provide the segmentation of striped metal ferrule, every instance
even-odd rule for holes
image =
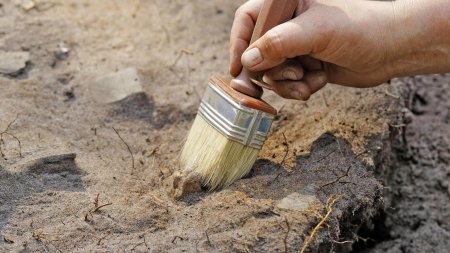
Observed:
[[[274,119],[274,115],[258,110],[241,105],[234,100],[224,91],[212,82],[210,82],[203,97],[200,105],[198,114],[217,130],[223,134],[227,138],[257,149],[261,149],[268,134],[272,123]]]

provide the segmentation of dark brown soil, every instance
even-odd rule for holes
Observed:
[[[405,101],[406,106],[403,110],[405,122],[405,126],[400,129],[398,137],[395,141],[391,163],[387,172],[382,176],[386,186],[384,194],[385,200],[385,207],[374,225],[376,229],[367,235],[376,238],[378,242],[370,241],[365,246],[370,248],[364,252],[448,252],[450,248],[450,131],[450,75],[408,78],[397,80],[409,88],[409,95]]]

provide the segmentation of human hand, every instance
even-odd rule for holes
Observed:
[[[262,6],[263,0],[250,0],[237,10],[231,34],[230,63],[230,74],[237,77],[243,65],[251,71],[265,71],[264,81],[273,87],[273,90],[281,96],[287,98],[306,100],[328,82],[355,87],[371,87],[382,83],[395,76],[411,74],[441,72],[448,69],[448,57],[438,60],[433,52],[426,53],[422,46],[432,48],[439,33],[435,31],[431,33],[436,35],[432,40],[418,36],[421,32],[426,34],[424,27],[417,26],[414,21],[424,25],[434,22],[428,17],[436,14],[436,6],[433,11],[432,4],[425,4],[425,0],[417,0],[414,5],[412,0],[389,2],[365,1],[313,0],[304,0],[299,2],[294,19],[278,26],[267,32],[264,36],[248,47],[256,19]],[[435,5],[445,6],[445,0],[436,0]],[[445,21],[445,10],[440,18]],[[430,63],[436,61],[443,64],[434,64]],[[422,52],[418,58],[416,51]],[[450,44],[440,43],[446,45],[448,50]],[[424,67],[424,59],[428,65]],[[443,31],[449,28],[444,26]]]

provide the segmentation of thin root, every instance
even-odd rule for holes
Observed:
[[[19,116],[19,114],[17,114],[14,120],[13,119],[1,133],[0,131],[0,154],[2,158],[5,158],[5,155],[2,150],[1,145],[4,145],[4,136],[7,135],[11,137],[17,141],[19,149],[19,156],[22,157],[22,147],[20,139],[13,134],[9,132],[12,125],[13,124],[16,122]]]
[[[330,197],[329,197],[326,204],[326,208],[327,212],[320,221],[314,228],[311,233],[305,240],[303,245],[300,251],[298,252],[303,253],[306,251],[312,240],[319,230],[328,219],[331,214],[333,211],[333,207],[336,202],[337,201],[343,197],[340,195],[335,195]]]
[[[129,153],[130,153],[132,161],[132,168],[134,171],[135,167],[135,161],[134,156],[129,145],[128,144],[121,136],[117,130],[114,127],[112,128],[117,135],[120,139],[125,145],[127,148]]]
[[[107,206],[112,205],[112,203],[110,202],[105,204],[99,205],[99,200],[100,194],[98,193],[94,201],[94,207],[89,210],[85,215],[84,220],[86,221],[90,221],[93,216],[93,214],[97,212],[100,209]]]

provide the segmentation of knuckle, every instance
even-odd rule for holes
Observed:
[[[264,36],[265,38],[264,42],[263,49],[268,57],[277,59],[281,57],[281,53],[284,52],[285,45],[282,39],[282,34],[279,30],[275,29],[272,29],[267,32]]]
[[[239,17],[246,14],[246,9],[245,5],[240,6],[236,11],[235,14],[235,18]]]

